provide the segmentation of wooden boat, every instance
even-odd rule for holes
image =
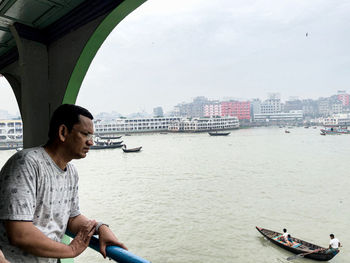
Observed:
[[[101,145],[94,145],[90,146],[91,151],[92,150],[101,149],[111,149],[120,148],[124,145],[120,143],[121,144],[115,144],[105,145],[107,144]]]
[[[285,133],[290,133],[290,131],[289,130],[285,130]]]
[[[127,149],[126,146],[127,145],[123,145],[122,151],[123,149],[123,151],[128,153],[131,152],[139,152],[141,150],[142,146],[134,148]]]
[[[100,139],[105,140],[112,140],[119,139],[123,136],[100,136],[99,135]]]
[[[279,240],[279,237],[283,237],[282,233],[277,232],[270,230],[258,227],[255,228],[266,238],[270,241],[278,246],[287,250],[295,254],[306,255],[303,257],[319,261],[327,261],[333,258],[339,251],[337,251],[334,253],[327,251],[327,248],[322,247],[302,240],[297,238],[292,237],[293,242],[291,247],[283,241]],[[316,251],[313,253],[311,252]]]
[[[212,136],[226,136],[230,134],[230,132],[221,132],[216,131],[212,132],[208,132],[209,135]]]

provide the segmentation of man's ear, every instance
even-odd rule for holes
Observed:
[[[58,136],[60,140],[60,141],[64,142],[66,139],[68,132],[68,131],[67,127],[63,124],[59,126],[58,135]]]

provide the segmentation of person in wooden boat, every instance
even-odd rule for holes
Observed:
[[[42,263],[55,263],[61,258],[73,258],[79,255],[86,249],[93,234],[99,234],[101,255],[106,258],[106,245],[114,245],[127,249],[124,244],[120,242],[106,224],[89,219],[80,212],[78,193],[78,172],[70,160],[85,158],[90,148],[93,144],[93,116],[87,109],[74,105],[65,104],[58,107],[51,117],[47,143],[43,146],[23,150],[14,154],[3,167],[0,173],[0,245],[6,258],[11,262]],[[76,235],[69,245],[61,243],[66,229]]]
[[[290,234],[288,234],[286,240],[287,245],[289,246],[293,246],[293,241]]]
[[[287,242],[287,240],[289,233],[288,233],[286,228],[283,229],[283,234],[277,239],[283,242]]]
[[[327,253],[332,253],[337,254],[339,251],[339,247],[341,246],[340,241],[336,238],[335,238],[334,234],[330,234],[329,250],[328,248]]]

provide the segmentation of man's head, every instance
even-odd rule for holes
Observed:
[[[285,234],[287,231],[287,229],[284,228],[283,231]]]
[[[90,146],[93,145],[92,137],[93,131],[93,122],[92,124],[93,117],[91,113],[86,109],[82,107],[76,105],[68,104],[63,104],[57,108],[54,112],[50,121],[49,132],[48,134],[49,138],[48,144],[53,144],[51,143],[56,142],[63,147],[66,153],[68,158],[76,159],[85,157],[88,151]]]
[[[330,234],[330,238],[333,239],[334,239],[334,234]]]

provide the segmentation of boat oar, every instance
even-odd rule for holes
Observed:
[[[288,261],[293,260],[295,259],[304,257],[304,256],[312,254],[318,252],[328,249],[326,248],[320,248],[322,249],[317,249],[311,252],[308,252],[295,255],[291,256],[287,258]]]

